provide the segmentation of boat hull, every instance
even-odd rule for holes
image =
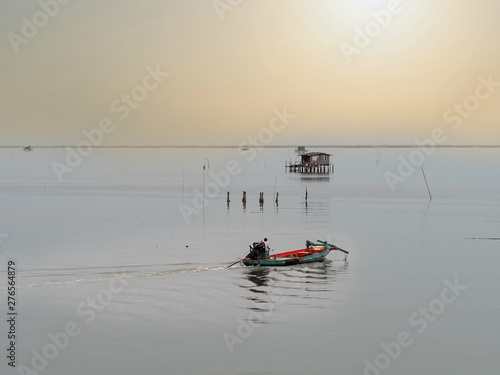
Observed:
[[[320,250],[310,249],[304,249],[273,255],[266,259],[259,259],[255,260],[246,258],[241,261],[246,266],[289,266],[299,264],[309,263],[316,262],[321,262],[325,260],[326,256],[330,253],[331,249],[324,249]]]

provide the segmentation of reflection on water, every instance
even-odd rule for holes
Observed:
[[[271,271],[271,268],[267,267],[252,267],[244,269],[246,274],[246,278],[257,286],[257,287],[268,286],[270,281],[269,276],[268,276]]]
[[[278,304],[283,305],[296,305],[324,309],[332,300],[336,283],[345,281],[347,277],[348,267],[347,261],[336,261],[326,260],[325,262],[300,265],[289,267],[248,267],[243,270],[244,277],[238,285],[244,290],[242,298],[251,302],[248,310],[263,312],[269,312],[274,310]]]
[[[300,174],[296,174],[298,175],[287,175],[285,179],[288,181],[313,182],[329,182],[330,180],[330,175]],[[333,176],[332,179],[333,181]]]
[[[307,182],[329,182],[330,180],[330,176],[301,176],[300,179],[300,181]]]
[[[318,198],[305,200],[299,204],[301,205],[299,212],[307,214],[313,214],[316,219],[317,217],[318,221],[324,223],[329,222],[330,218],[330,198],[325,198],[320,197]]]
[[[363,374],[365,357],[372,362],[381,351],[379,343],[392,341],[400,330],[416,331],[408,323],[409,315],[438,297],[445,278],[470,286],[457,303],[449,306],[424,335],[412,335],[416,343],[393,364],[407,370],[405,374],[432,373],[455,373],[451,359],[460,359],[461,374],[476,372],[489,375],[498,372],[498,336],[492,335],[491,322],[497,322],[498,301],[490,297],[500,293],[498,241],[471,242],[463,238],[499,238],[499,151],[469,151],[437,150],[425,170],[434,198],[430,204],[422,179],[409,180],[392,192],[383,178],[385,171],[393,171],[401,152],[406,158],[412,150],[384,150],[379,158],[374,150],[336,150],[341,174],[317,176],[284,173],[282,166],[286,150],[262,150],[260,160],[242,164],[242,174],[230,177],[232,182],[186,223],[178,207],[182,203],[194,209],[194,188],[203,191],[201,167],[208,156],[213,173],[225,170],[226,161],[234,159],[235,150],[152,150],[128,151],[96,149],[81,168],[59,185],[49,164],[64,157],[59,151],[39,150],[29,153],[0,151],[2,163],[1,216],[10,237],[2,242],[3,249],[13,251],[23,268],[19,284],[24,323],[19,326],[25,350],[19,352],[19,358],[32,358],[31,348],[41,348],[47,341],[48,329],[59,329],[72,318],[85,330],[74,342],[81,350],[68,350],[51,363],[50,375],[67,375],[70,364],[88,362],[97,368],[111,366],[109,373],[221,374],[242,373],[305,374]],[[281,267],[224,267],[247,250],[246,243],[266,235],[279,250],[304,245],[305,239],[331,241],[352,252],[353,268],[331,254],[324,263]],[[116,295],[88,327],[75,312],[80,303],[95,296],[101,298],[118,277],[130,285]],[[147,358],[145,369],[131,367],[135,359],[123,360],[123,352]],[[240,343],[230,355],[222,337],[227,331]],[[89,366],[72,366],[72,375],[89,374]],[[6,290],[6,269],[0,271],[0,290]],[[263,211],[259,211],[258,193],[264,191],[266,196]],[[245,335],[240,320],[250,323],[252,337]],[[248,191],[248,207],[241,201],[241,191]],[[228,190],[233,194],[229,209],[225,200]],[[279,208],[270,197],[279,191]],[[469,250],[475,245],[483,257]],[[206,173],[206,183],[215,181]],[[183,160],[180,164],[164,160]],[[305,203],[305,184],[309,193]]]

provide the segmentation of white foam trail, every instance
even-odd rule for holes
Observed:
[[[214,267],[205,267],[187,268],[159,271],[140,272],[139,270],[128,270],[120,272],[101,272],[93,276],[66,279],[62,278],[68,274],[57,275],[53,270],[51,275],[54,279],[22,285],[19,286],[25,288],[49,286],[56,286],[105,282],[114,279],[139,279],[153,277],[160,277],[172,275],[224,270],[226,266],[218,266]],[[5,290],[6,286],[0,288]],[[32,276],[38,278],[41,276]],[[108,276],[101,276],[104,274]]]

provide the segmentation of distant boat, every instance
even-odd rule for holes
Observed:
[[[310,241],[306,241],[306,248],[304,249],[290,251],[272,255],[265,253],[261,259],[252,259],[248,256],[243,259],[242,262],[245,266],[288,266],[292,265],[324,261],[327,255],[332,251],[337,250],[342,252],[347,255],[348,251],[341,249],[336,246],[325,241],[318,241],[318,243],[314,243]]]
[[[249,147],[247,146],[242,146],[241,149],[242,150],[244,151],[249,150]]]
[[[32,146],[27,145],[27,147],[26,145],[23,149],[23,151],[29,152],[33,151],[33,150]]]

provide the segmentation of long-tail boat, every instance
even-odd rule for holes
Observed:
[[[299,264],[324,261],[327,255],[332,251],[340,251],[346,254],[346,258],[349,252],[325,241],[318,240],[318,242],[314,243],[310,241],[306,241],[306,248],[271,255],[267,252],[257,259],[251,259],[250,254],[240,261],[246,266],[287,266]]]

